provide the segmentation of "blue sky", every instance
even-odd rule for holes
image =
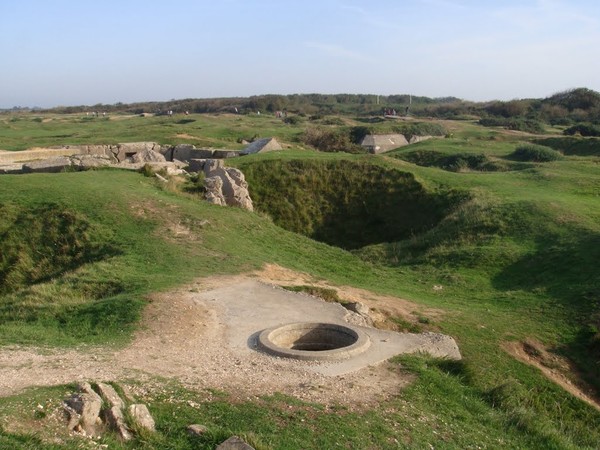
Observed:
[[[0,108],[19,106],[52,106],[212,97],[248,96],[261,94],[328,93],[414,94],[433,97],[453,96],[476,101],[547,96],[566,89],[585,86],[600,92],[600,3],[596,0],[525,0],[521,1],[449,0],[169,0],[0,0]]]

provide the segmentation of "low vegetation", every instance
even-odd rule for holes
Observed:
[[[500,160],[494,160],[484,154],[459,153],[455,154],[448,154],[432,150],[417,150],[405,152],[397,153],[392,156],[424,167],[437,167],[445,170],[454,172],[475,171],[481,171],[488,172],[510,170],[511,166]]]

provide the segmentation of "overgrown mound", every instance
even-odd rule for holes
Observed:
[[[370,244],[400,240],[433,227],[465,196],[456,192],[429,192],[412,174],[371,164],[339,160],[326,162],[299,160],[289,161],[263,161],[246,165],[243,169],[251,189],[251,194],[257,209],[270,215],[276,224],[288,230],[303,234],[317,240],[347,249],[356,249]]]
[[[390,156],[425,167],[437,167],[447,171],[460,172],[469,170],[474,171],[505,171],[510,169],[505,163],[491,160],[487,155],[483,154],[462,153],[448,154],[432,150],[415,150],[417,151],[403,152],[390,155]]]
[[[600,138],[557,137],[553,137],[551,138],[539,139],[532,141],[536,144],[546,146],[558,151],[565,155],[590,156],[600,156]]]
[[[510,130],[526,132],[538,134],[544,133],[545,129],[542,123],[536,120],[517,118],[493,117],[487,117],[479,120],[480,125],[488,127],[502,127]]]
[[[49,280],[89,262],[96,261],[114,253],[114,249],[93,242],[91,226],[88,221],[77,213],[56,204],[48,204],[29,209],[24,209],[13,204],[0,204],[0,294],[10,293],[31,285]]]
[[[507,157],[510,159],[526,162],[549,162],[562,159],[562,154],[554,149],[544,146],[536,144],[526,144],[518,147]]]

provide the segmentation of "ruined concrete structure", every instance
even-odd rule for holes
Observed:
[[[368,135],[364,137],[360,145],[372,153],[376,154],[385,152],[432,138],[432,136],[413,136],[408,139],[402,134],[387,134],[383,135]]]

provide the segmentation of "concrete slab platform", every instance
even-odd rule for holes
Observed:
[[[231,350],[241,354],[260,351],[257,344],[258,335],[265,329],[295,322],[325,322],[348,325],[344,319],[348,312],[344,307],[336,303],[329,303],[306,294],[292,292],[253,280],[245,280],[237,283],[194,294],[194,302],[217,310],[220,318],[227,331],[227,344]],[[455,359],[461,359],[460,351],[454,339],[445,335],[433,333],[415,334],[399,333],[354,325],[369,336],[371,344],[366,351],[348,359],[332,362],[298,361],[302,369],[325,375],[335,376],[356,371],[368,366],[380,363],[396,355],[406,353],[428,353],[434,356]]]

